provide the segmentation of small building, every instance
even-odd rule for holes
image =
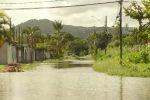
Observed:
[[[33,49],[31,54],[31,49],[28,44],[20,44],[22,45],[18,45],[16,46],[17,54],[17,62],[20,63],[30,63],[31,62],[31,58],[33,62],[35,59],[34,55],[35,57],[35,53]],[[32,57],[31,56],[32,53]]]
[[[2,46],[1,48],[0,46],[0,64],[15,64],[17,62],[16,51],[16,47],[14,45],[7,42],[5,42]]]

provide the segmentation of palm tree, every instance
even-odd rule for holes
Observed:
[[[62,21],[58,20],[56,20],[53,22],[53,26],[55,30],[59,33],[60,33],[60,32],[63,28]]]
[[[28,26],[27,28],[23,30],[23,34],[26,34],[27,41],[26,42],[31,46],[35,47],[36,42],[40,41],[37,39],[40,39],[41,33],[40,29],[38,28],[40,27],[34,26],[35,27],[30,27]]]
[[[2,12],[0,12],[0,47],[1,47],[4,41],[7,36],[6,34],[6,30],[4,26],[4,25],[8,25],[8,17],[6,16],[7,15]]]
[[[38,36],[42,33],[41,32],[39,28],[40,27],[34,26],[35,27],[30,27],[28,26],[27,28],[23,30],[23,33],[26,34],[27,38],[26,36],[27,40],[27,44],[31,47],[31,52],[30,50],[31,57],[30,55],[31,59],[31,64],[33,60],[33,50],[36,46],[36,43],[41,40],[40,38],[42,37]],[[39,41],[39,39],[40,39],[40,40]]]
[[[62,38],[61,34],[60,34],[62,29],[63,29],[62,21],[58,20],[56,20],[53,22],[53,26],[54,28],[57,32],[57,34],[55,34],[56,48],[57,54],[59,58],[61,51],[61,47],[62,43],[61,45]]]

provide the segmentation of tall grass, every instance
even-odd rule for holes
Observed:
[[[148,49],[147,49],[148,51],[145,50],[145,48],[133,47],[132,48],[124,47],[123,58],[123,63],[122,67],[119,63],[119,48],[109,48],[107,54],[107,55],[102,54],[102,51],[101,51],[96,62],[93,67],[94,69],[95,70],[99,72],[103,72],[108,74],[111,75],[129,76],[140,77],[150,77],[150,50]],[[141,55],[143,52],[143,51],[149,54],[148,56],[144,54],[143,55],[145,56],[141,56]],[[138,55],[138,58],[133,56],[132,54],[134,54]],[[133,61],[135,60],[139,60],[138,63],[136,63]],[[129,58],[135,59],[134,60],[132,61],[131,62]],[[142,58],[146,59],[146,62],[142,60],[144,59]]]

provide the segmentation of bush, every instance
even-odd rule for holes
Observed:
[[[116,56],[117,57],[107,58],[102,60],[100,59],[96,61],[96,62],[93,66],[94,70],[98,72],[102,72],[110,75],[128,76],[133,77],[150,77],[150,63],[147,64],[143,63],[139,63],[137,64],[130,62],[123,61],[123,63],[121,66],[119,63],[119,55],[118,57]]]
[[[149,59],[150,54],[148,49],[143,49],[139,51],[135,51],[130,53],[127,58],[129,62],[136,63],[136,64],[139,63],[149,63],[150,61],[150,57]]]
[[[120,41],[118,40],[114,40],[116,41],[112,41],[109,45],[109,47],[119,47],[120,43]]]
[[[141,52],[140,53],[140,62],[142,63],[146,63],[150,62],[149,56],[150,56],[150,54],[147,52],[149,51],[143,51]]]

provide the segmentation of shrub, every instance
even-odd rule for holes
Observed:
[[[140,52],[140,62],[142,63],[146,63],[150,62],[149,56],[150,56],[148,52],[149,51],[144,51],[146,50]]]
[[[119,47],[120,43],[119,40],[114,40],[116,41],[112,41],[109,45],[109,47]]]
[[[150,61],[150,57],[149,59],[150,54],[148,49],[142,49],[139,51],[134,51],[130,53],[129,54],[127,58],[129,62],[136,63],[136,64],[139,63],[149,63]]]

